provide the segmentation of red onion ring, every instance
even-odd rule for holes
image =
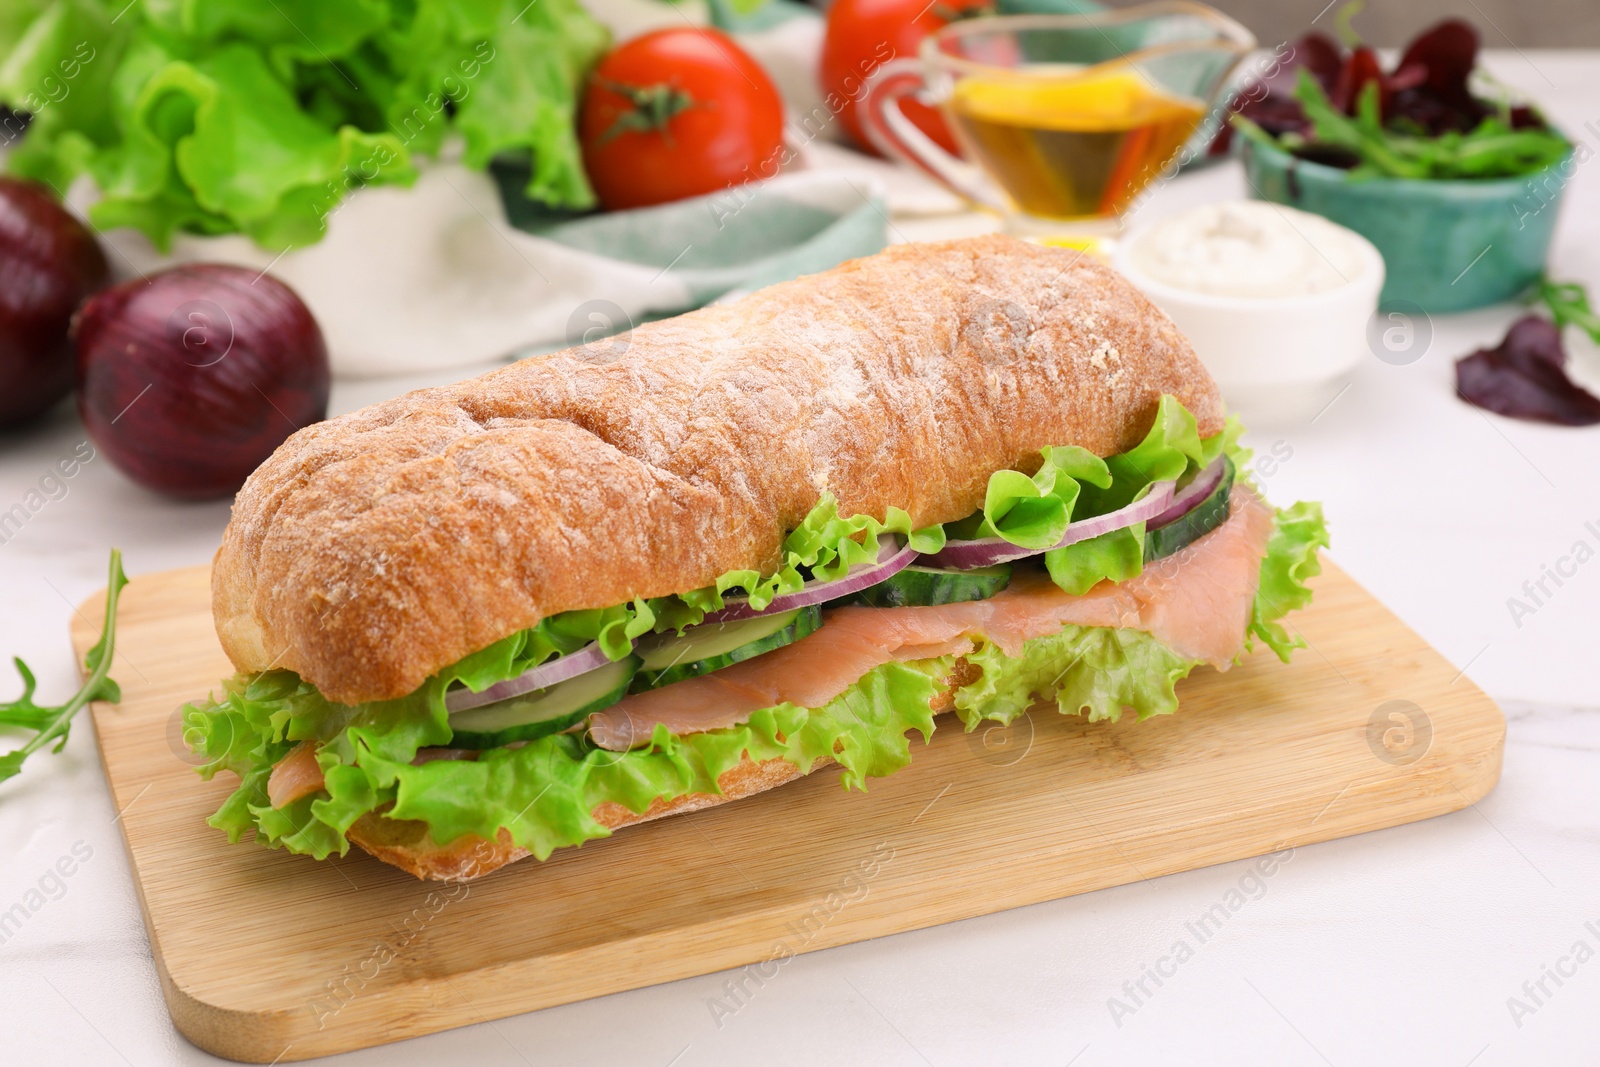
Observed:
[[[881,546],[877,562],[854,565],[841,579],[808,582],[802,589],[775,597],[765,610],[755,610],[744,597],[727,599],[724,607],[705,616],[703,623],[727,622],[800,608],[838,598],[879,583],[911,563],[919,555],[913,548],[892,543]],[[596,641],[577,651],[539,665],[517,677],[497,683],[476,694],[463,686],[447,692],[445,699],[447,712],[459,712],[544,689],[605,665],[610,661]]]
[[[853,565],[843,577],[827,581],[811,581],[797,591],[776,596],[765,609],[753,609],[744,597],[728,598],[723,608],[706,614],[704,623],[728,622],[801,608],[846,596],[880,583],[910,564],[919,554],[907,544],[903,546],[892,542],[881,547],[876,562]]]
[[[1174,497],[1175,481],[1164,481],[1153,484],[1149,493],[1145,497],[1106,514],[1070,523],[1062,539],[1048,548],[1032,549],[1019,546],[998,537],[948,543],[942,551],[925,557],[928,564],[949,569],[966,570],[998,564],[1037,555],[1127,527],[1162,514],[1167,510]]]
[[[1224,475],[1227,459],[1219,456],[1215,461],[1196,475],[1190,483],[1174,495],[1170,505],[1158,515],[1148,521],[1148,528],[1158,528],[1181,517],[1211,494]]]
[[[453,713],[467,710],[546,688],[611,663],[598,642],[594,642],[574,652],[543,663],[514,678],[502,681],[476,693],[464,687],[453,689],[445,694],[446,711]]]

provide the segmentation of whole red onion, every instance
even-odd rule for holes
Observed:
[[[325,417],[331,380],[324,338],[309,310],[293,291],[271,276],[232,266],[195,263],[108,289],[86,302],[75,323],[80,411],[91,438],[123,473],[144,486],[179,497],[208,498],[231,494],[291,433]]]
[[[61,206],[44,186],[12,178],[0,178],[0,428],[35,418],[67,394],[73,382],[73,360],[68,326],[81,300],[108,282],[108,264],[98,243],[80,221]]]

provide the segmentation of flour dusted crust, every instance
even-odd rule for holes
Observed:
[[[1208,434],[1220,430],[1224,415],[1218,391],[1175,326],[1114,271],[1076,252],[994,237],[899,247],[718,306],[642,326],[628,336],[526,360],[456,386],[418,391],[300,430],[281,446],[241,489],[214,568],[214,612],[222,646],[240,671],[291,668],[339,703],[400,697],[453,661],[553,614],[694,589],[732,568],[772,568],[786,533],[830,490],[845,514],[905,508],[918,526],[957,519],[977,509],[992,471],[1035,464],[1042,445],[1074,443],[1104,456],[1134,445],[1148,428],[1161,393],[1177,395]]]

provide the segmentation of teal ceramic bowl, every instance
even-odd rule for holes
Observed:
[[[1384,256],[1388,275],[1379,299],[1382,308],[1416,307],[1428,312],[1449,312],[1475,308],[1514,298],[1539,278],[1547,258],[1562,193],[1576,166],[1572,153],[1548,169],[1515,178],[1479,180],[1352,179],[1345,170],[1300,159],[1247,139],[1243,148],[1246,171],[1254,196],[1322,215],[1367,237]]]

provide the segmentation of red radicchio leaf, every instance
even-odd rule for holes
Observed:
[[[1566,355],[1561,343],[1560,329],[1553,322],[1536,315],[1528,315],[1513,324],[1498,347],[1477,350],[1456,362],[1457,394],[1469,403],[1509,417],[1576,426],[1600,424],[1600,399],[1573,383],[1565,372]]]
[[[1387,87],[1393,92],[1397,93],[1418,88],[1426,83],[1428,74],[1427,69],[1420,65],[1400,66],[1386,78]]]
[[[1278,94],[1270,94],[1263,98],[1255,100],[1246,100],[1239,112],[1275,137],[1287,132],[1303,132],[1307,125],[1305,114],[1298,100]]]
[[[1468,132],[1477,126],[1489,113],[1489,109],[1479,102],[1474,100],[1459,104],[1446,101],[1423,87],[1396,93],[1390,103],[1389,118],[1406,120],[1430,136],[1438,136],[1448,131]]]
[[[1248,83],[1230,102],[1228,112],[1241,114],[1275,137],[1288,133],[1305,133],[1309,131],[1309,123],[1294,91],[1301,67],[1308,69],[1328,93],[1333,93],[1345,61],[1342,48],[1332,37],[1319,31],[1310,31],[1295,42],[1287,55],[1275,64],[1268,75]],[[1231,145],[1234,130],[1224,123],[1209,148],[1208,155],[1216,156],[1225,153]]]
[[[1466,131],[1476,127],[1489,111],[1470,91],[1469,80],[1476,63],[1480,35],[1472,25],[1460,19],[1446,19],[1419,35],[1408,46],[1388,84],[1394,94],[1392,117],[1407,119],[1434,137],[1448,130]]]
[[[1509,118],[1511,128],[1517,130],[1531,128],[1544,128],[1546,124],[1541,115],[1533,107],[1526,105],[1515,105],[1510,110]]]
[[[1331,101],[1335,107],[1347,114],[1354,114],[1362,91],[1369,82],[1376,82],[1379,86],[1380,113],[1386,117],[1389,94],[1381,67],[1374,50],[1370,46],[1363,45],[1353,49],[1345,62],[1331,95]]]
[[[1294,55],[1316,78],[1326,92],[1331,94],[1335,89],[1345,62],[1342,48],[1331,36],[1317,31],[1313,31],[1306,34],[1296,42]],[[1294,79],[1290,78],[1283,88],[1286,92],[1292,89]]]
[[[1475,65],[1479,44],[1478,32],[1470,23],[1460,19],[1447,19],[1418,35],[1406,49],[1396,70],[1397,75],[1411,68],[1418,68],[1425,72],[1421,83],[1443,98],[1454,101],[1471,100],[1468,82]]]

